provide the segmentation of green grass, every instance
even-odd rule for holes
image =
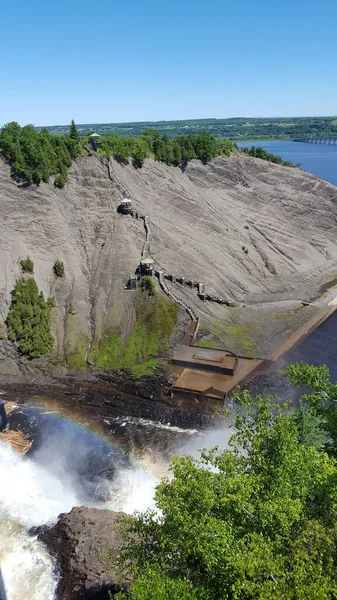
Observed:
[[[294,318],[294,314],[290,313],[269,313],[269,317],[275,320],[289,320]]]
[[[159,361],[156,359],[151,359],[145,363],[139,364],[132,367],[130,371],[130,375],[134,378],[137,379],[144,376],[149,376],[153,375],[155,371],[159,364]]]
[[[217,349],[219,346],[217,342],[215,341],[209,341],[203,337],[196,342],[192,345],[198,347],[212,348]]]
[[[206,342],[208,346],[217,348],[224,347],[237,353],[250,357],[255,356],[257,352],[256,344],[253,338],[254,328],[253,326],[248,324],[242,325],[228,325],[226,321],[221,321],[220,319],[216,319],[211,330],[211,335],[214,339],[210,342]],[[239,315],[236,311],[235,316]]]
[[[94,365],[100,369],[107,370],[117,370],[119,364],[122,351],[122,343],[120,337],[120,331],[117,327],[111,333],[103,335],[100,339],[98,344],[93,343],[90,350],[88,360],[89,364]]]
[[[76,351],[68,353],[66,359],[68,365],[72,368],[78,371],[82,371],[87,367],[86,360],[86,349],[87,345],[85,340],[83,340],[77,345]]]
[[[137,378],[146,375],[151,375],[158,363],[157,356],[169,348],[171,338],[178,315],[178,306],[165,298],[161,293],[156,292],[152,296],[146,291],[138,290],[137,305],[137,320],[127,341],[123,342],[120,336],[120,329],[116,328],[108,334],[103,334],[99,340],[94,342],[89,354],[89,363],[103,370],[112,371],[119,369],[128,369],[133,377]]]

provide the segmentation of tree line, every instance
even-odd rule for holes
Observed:
[[[138,137],[131,136],[127,137],[112,133],[100,138],[98,150],[91,145],[89,135],[81,137],[73,120],[67,135],[52,135],[45,127],[38,132],[31,124],[21,127],[16,121],[4,125],[0,132],[0,151],[10,161],[14,175],[31,183],[38,184],[42,181],[48,183],[51,176],[54,175],[54,185],[62,188],[67,180],[68,169],[71,165],[73,160],[81,154],[90,154],[97,151],[108,158],[112,156],[122,163],[128,163],[130,158],[136,168],[142,167],[145,159],[151,157],[168,165],[184,167],[190,160],[198,159],[205,163],[218,156],[229,156],[234,152],[239,152],[238,147],[229,138],[217,139],[207,131],[203,131],[197,134],[180,135],[173,139],[155,129],[147,129]],[[249,150],[245,148],[242,152],[256,157],[283,165],[292,166],[288,161],[284,161],[278,156],[274,156],[261,148],[253,147]]]
[[[48,183],[51,175],[56,175],[54,184],[62,188],[67,180],[67,169],[71,166],[72,162],[81,152],[80,138],[73,122],[68,135],[57,136],[50,134],[45,127],[38,133],[32,125],[21,127],[17,122],[12,122],[3,126],[0,133],[0,149],[4,156],[9,160],[16,175],[28,181],[38,184],[42,181]]]
[[[236,145],[227,139],[219,141],[207,132],[202,132],[196,135],[192,134],[185,136],[179,136],[174,139],[169,139],[167,135],[163,135],[158,131],[154,129],[146,129],[139,138],[131,137],[123,137],[116,134],[111,134],[102,138],[102,151],[108,157],[113,156],[118,160],[127,162],[130,156],[136,166],[141,167],[146,157],[151,157],[168,165],[178,166],[187,162],[193,159],[197,159],[207,162],[216,156],[223,155],[229,156],[233,151],[237,149]]]
[[[289,161],[283,160],[281,156],[277,155],[273,155],[273,154],[268,152],[260,146],[255,147],[254,144],[250,149],[246,147],[241,150],[244,154],[270,162],[284,166],[292,167],[296,166]],[[295,165],[298,166],[300,165]]]
[[[84,124],[79,127],[81,135],[87,135],[89,130],[93,129],[102,136],[108,135],[113,132],[119,135],[127,137],[131,136],[138,137],[148,128],[155,129],[172,139],[178,136],[192,133],[197,134],[205,130],[218,139],[226,137],[241,142],[246,140],[291,139],[302,137],[337,137],[337,118],[332,116],[324,117],[308,117],[258,118],[249,118],[245,117],[221,119],[196,119],[150,122],[136,122],[93,124]],[[68,133],[68,125],[59,126],[47,127],[50,132],[58,135]]]

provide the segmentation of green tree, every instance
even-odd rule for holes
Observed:
[[[38,184],[42,181],[48,183],[50,175],[55,174],[61,174],[56,180],[56,185],[62,182],[65,183],[67,176],[67,168],[71,166],[72,160],[80,154],[81,148],[78,142],[68,136],[58,136],[52,135],[44,128],[38,133],[31,124],[21,128],[17,123],[13,122],[5,125],[1,130],[0,135],[0,148],[9,161],[11,162],[16,175],[29,181]]]
[[[69,137],[77,143],[81,142],[80,141],[80,135],[77,128],[75,123],[73,119],[71,122],[69,133]]]
[[[326,434],[325,449],[331,456],[337,457],[337,384],[331,383],[329,370],[326,365],[315,366],[299,363],[286,366],[285,375],[298,387],[305,386],[306,392],[302,397],[302,401],[314,411],[314,414],[321,418],[322,427]]]
[[[135,144],[135,146],[132,153],[133,163],[136,168],[141,168],[143,165],[145,159],[148,155],[148,149],[146,144],[144,140],[137,140]]]
[[[20,262],[20,263],[23,273],[27,273],[32,274],[34,273],[34,264],[32,260],[28,257],[27,259],[22,259]]]
[[[35,279],[31,278],[27,280],[20,279],[16,283],[12,295],[12,300],[10,309],[7,318],[8,336],[10,340],[17,342],[20,351],[30,357],[38,357],[47,352],[51,347],[53,343],[53,338],[50,327],[50,312],[55,303],[53,298],[45,301],[43,293],[39,292]]]
[[[181,164],[182,160],[182,152],[181,147],[178,141],[174,139],[172,152],[173,156],[172,162],[175,166],[179,166]]]
[[[203,590],[195,590],[191,589],[190,582],[186,579],[181,578],[173,579],[169,577],[163,576],[159,570],[148,567],[144,573],[140,576],[135,584],[132,584],[128,594],[121,593],[114,597],[117,600],[122,600],[130,597],[134,600],[212,600],[206,596]]]
[[[172,479],[163,479],[157,488],[155,499],[159,513],[148,512],[127,519],[125,559],[132,561],[136,579],[130,591],[130,598],[151,598],[150,586],[153,572],[160,573],[158,597],[167,600],[174,596],[164,582],[171,580],[172,589],[184,580],[189,583],[183,597],[215,600],[226,599],[237,600],[332,599],[337,595],[337,528],[336,524],[337,494],[337,470],[335,461],[326,454],[302,442],[294,412],[286,412],[260,397],[253,398],[246,391],[241,398],[241,407],[237,415],[234,432],[225,451],[203,451],[199,460],[186,456],[172,459]],[[135,535],[139,544],[134,544]]]

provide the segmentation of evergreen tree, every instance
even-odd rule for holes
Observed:
[[[50,315],[51,309],[54,304],[52,299],[45,301],[43,293],[39,292],[35,279],[31,278],[27,280],[20,279],[16,282],[15,287],[12,293],[12,302],[7,318],[8,336],[10,340],[16,341],[21,352],[31,357],[38,357],[47,352],[51,347],[53,343],[53,338],[50,327]]]
[[[77,143],[81,142],[80,141],[80,136],[75,123],[74,120],[72,120],[69,132],[69,137]]]

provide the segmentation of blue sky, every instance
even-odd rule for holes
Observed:
[[[193,0],[1,0],[0,65],[0,124],[16,119],[21,124],[47,125],[68,123],[73,117],[77,123],[87,123],[242,116],[332,115],[337,113],[337,0]]]

